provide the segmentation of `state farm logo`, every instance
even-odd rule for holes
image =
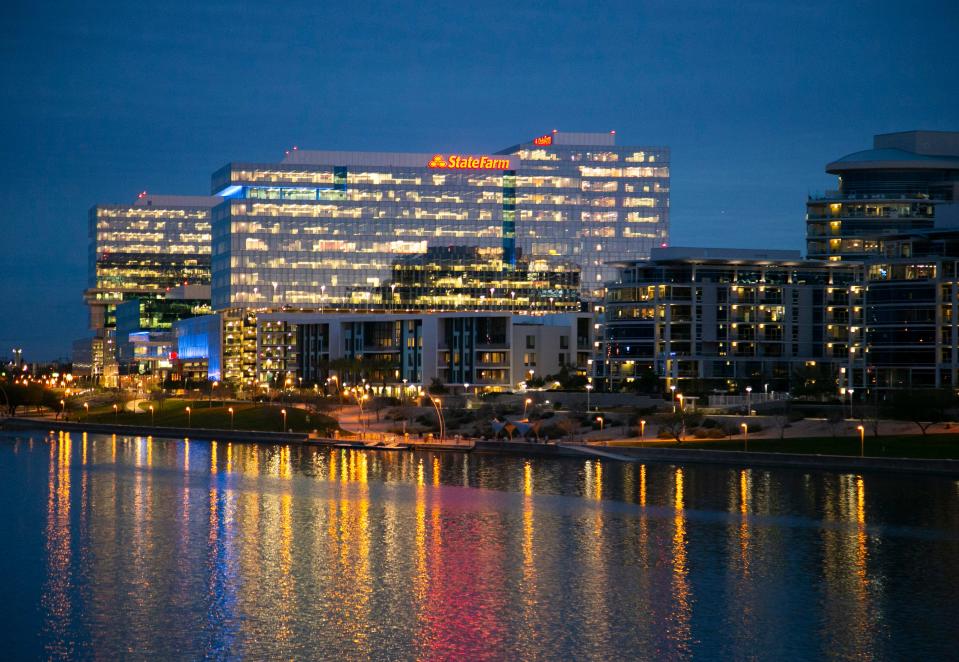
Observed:
[[[497,158],[484,155],[480,156],[459,155],[453,154],[444,159],[443,155],[436,153],[428,163],[427,167],[433,169],[474,169],[497,170],[507,170],[511,169],[511,164],[509,158]]]

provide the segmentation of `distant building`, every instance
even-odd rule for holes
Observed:
[[[853,153],[828,164],[825,171],[838,176],[838,189],[809,199],[807,203],[806,226],[807,257],[811,259],[834,260],[864,260],[879,253],[879,236],[959,226],[959,132],[909,131],[874,136],[874,149]]]
[[[854,378],[857,386],[864,387],[881,399],[890,389],[959,388],[959,228],[950,230],[933,230],[889,236],[877,237],[882,255],[874,257],[866,263],[863,302],[865,313],[865,361]]]
[[[662,379],[667,388],[674,385],[695,392],[741,390],[749,383],[769,384],[773,390],[786,390],[792,371],[824,362],[835,365],[843,376],[857,364],[861,354],[861,293],[857,283],[860,265],[803,260],[798,251],[678,248],[653,249],[651,260],[619,263],[620,277],[609,285],[604,307],[604,329],[601,354],[597,359],[595,375],[614,389],[628,388],[631,382],[650,378]]]
[[[324,385],[327,379],[366,381],[385,394],[398,394],[403,385],[427,387],[434,379],[463,390],[467,384],[480,390],[503,390],[517,387],[529,377],[530,362],[536,363],[536,375],[556,374],[564,367],[584,372],[592,341],[592,314],[573,313],[528,317],[504,312],[270,312],[239,319],[235,310],[179,321],[174,325],[179,360],[208,361],[208,378],[230,381],[247,389]]]
[[[89,283],[84,295],[89,308],[91,330],[113,328],[116,324],[115,309],[118,304],[133,298],[154,298],[162,296],[168,289],[187,284],[210,285],[211,231],[210,210],[220,199],[207,196],[162,196],[141,194],[132,205],[97,204],[89,211]]]
[[[173,328],[178,320],[210,314],[210,287],[206,285],[181,285],[163,293],[162,298],[131,299],[116,306],[116,331],[117,358],[122,374],[137,374],[164,377],[169,375],[177,358]]]

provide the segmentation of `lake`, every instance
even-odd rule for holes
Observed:
[[[2,649],[7,658],[314,659],[682,659],[695,658],[810,659],[956,659],[959,604],[959,482],[943,477],[695,465],[631,464],[564,459],[527,459],[474,454],[367,451],[36,431],[0,433],[0,530],[4,531]]]

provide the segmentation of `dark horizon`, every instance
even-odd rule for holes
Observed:
[[[2,273],[9,313],[0,321],[0,358],[21,345],[28,362],[69,355],[71,341],[87,333],[82,293],[87,279],[87,210],[96,203],[128,203],[140,192],[208,195],[211,173],[229,161],[279,161],[288,147],[390,151],[497,150],[549,131],[616,131],[619,144],[664,145],[671,149],[671,245],[803,249],[803,214],[807,194],[834,188],[835,179],[823,172],[826,162],[871,146],[873,134],[912,130],[959,130],[959,92],[947,82],[954,77],[953,33],[959,22],[959,9],[952,3],[881,4],[870,8],[821,2],[802,7],[744,3],[719,8],[701,2],[677,8],[666,2],[618,3],[601,12],[570,2],[532,8],[513,4],[445,7],[429,4],[322,8],[297,1],[280,6],[174,3],[160,8],[111,3],[88,8],[42,3],[14,4],[0,30],[4,79],[2,185],[7,256]]]

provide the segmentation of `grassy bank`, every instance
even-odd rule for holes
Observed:
[[[959,459],[959,435],[947,434],[931,434],[926,436],[918,435],[883,436],[877,438],[866,436],[864,446],[864,455],[868,457],[890,457],[924,459]],[[769,439],[749,439],[748,446],[749,451],[764,452],[860,456],[860,438],[856,437],[828,437]],[[649,447],[742,451],[744,447],[742,437],[709,441],[697,440],[680,443],[660,441],[649,443]],[[612,441],[610,446],[638,446],[642,444]]]
[[[284,431],[284,420],[281,410],[286,409],[286,429],[301,432],[332,430],[338,428],[335,419],[322,414],[311,414],[301,409],[276,404],[254,403],[230,403],[169,399],[160,404],[155,402],[140,404],[137,412],[114,412],[112,408],[93,410],[87,415],[82,412],[70,414],[74,420],[104,423],[115,423],[133,425],[154,425],[158,427],[183,427],[248,430],[259,431]],[[152,420],[149,408],[151,404],[154,408]],[[229,408],[234,410],[232,424]],[[186,410],[188,406],[192,409],[189,415]]]

